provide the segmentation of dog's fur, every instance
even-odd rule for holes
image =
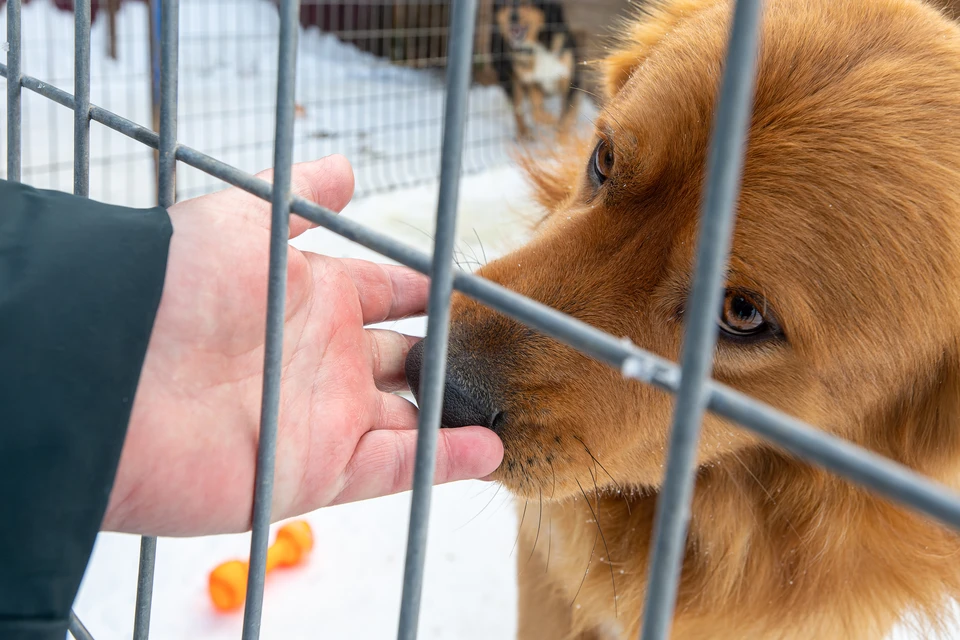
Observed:
[[[755,292],[782,326],[782,336],[745,344],[720,339],[713,373],[719,381],[955,488],[960,480],[960,28],[921,0],[765,0],[757,86],[727,286]],[[595,134],[609,141],[615,156],[609,178],[598,188],[587,175],[596,139],[526,162],[547,215],[532,242],[481,269],[481,275],[675,361],[679,360],[684,302],[690,286],[709,137],[732,11],[732,0],[663,0],[625,24],[617,48],[600,64],[606,96]],[[454,299],[449,369],[468,388],[493,400],[501,413],[492,424],[504,441],[505,461],[494,476],[518,497],[522,522],[517,553],[520,595],[519,637],[525,640],[637,638],[657,492],[674,400],[459,295]],[[882,638],[901,616],[915,611],[935,628],[946,601],[960,594],[960,537],[950,530],[771,446],[713,415],[705,419],[698,450],[699,469],[672,638]]]
[[[517,136],[522,139],[530,139],[531,132],[524,115],[524,99],[528,100],[532,108],[532,117],[536,123],[547,126],[556,126],[562,137],[568,133],[577,116],[582,75],[576,42],[565,20],[561,3],[537,0],[496,0],[494,8],[494,27],[491,32],[491,50],[494,56],[494,66],[500,83],[511,100],[515,117]],[[546,96],[560,96],[562,113],[556,118],[543,107]]]

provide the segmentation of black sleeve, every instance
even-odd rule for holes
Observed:
[[[107,505],[129,419],[134,396],[162,290],[172,226],[165,210],[157,208],[142,210],[107,205],[71,195],[0,181],[0,514],[0,637],[4,640],[64,640],[67,621]]]

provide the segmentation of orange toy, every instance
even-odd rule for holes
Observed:
[[[308,522],[300,520],[287,523],[277,531],[275,542],[268,548],[266,563],[267,574],[276,567],[290,567],[302,563],[313,547],[313,535]],[[235,609],[242,605],[246,596],[247,582],[248,562],[234,560],[220,564],[209,575],[209,592],[214,605],[218,609],[224,611]]]

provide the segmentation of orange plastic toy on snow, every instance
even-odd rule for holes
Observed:
[[[291,567],[302,563],[313,547],[313,535],[309,524],[304,520],[289,522],[278,529],[274,543],[268,549],[266,563],[267,574],[276,567]],[[209,575],[209,593],[214,606],[221,611],[228,611],[240,607],[244,602],[247,586],[247,575],[249,563],[237,559],[219,564]]]

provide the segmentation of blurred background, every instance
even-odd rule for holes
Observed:
[[[357,171],[357,196],[435,180],[438,173],[450,2],[407,0],[305,0],[301,3],[297,85],[296,161],[335,153],[347,154]],[[275,0],[182,0],[180,22],[178,141],[252,173],[271,164],[279,20]],[[158,63],[159,2],[155,0],[92,0],[92,103],[157,130],[159,82]],[[463,167],[468,174],[508,163],[514,135],[513,109],[492,68],[495,59],[509,54],[491,49],[494,0],[480,0],[475,36],[474,83],[471,91]],[[22,23],[22,72],[73,93],[73,0],[24,0]],[[72,113],[26,90],[23,96],[23,180],[36,186],[69,189],[72,184]],[[91,140],[91,198],[145,207],[156,202],[152,151],[94,122]],[[587,59],[600,51],[606,27],[631,6],[629,0],[579,0],[562,2],[568,26]],[[216,180],[183,165],[178,170],[178,197],[191,197],[220,187]],[[0,27],[5,34],[5,0],[0,0]],[[0,154],[7,140],[0,134]]]

